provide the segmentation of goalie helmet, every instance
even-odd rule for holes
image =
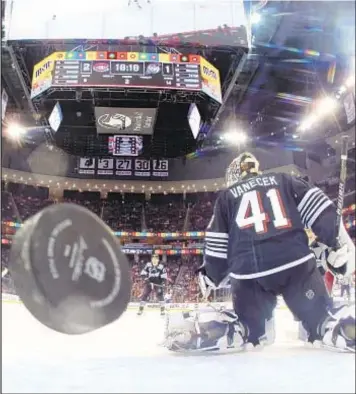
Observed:
[[[235,183],[240,181],[249,174],[259,174],[259,162],[253,154],[248,152],[241,153],[241,154],[231,162],[227,169],[226,174],[225,180],[228,188]]]
[[[151,260],[151,262],[153,266],[157,266],[159,263],[159,256],[157,254],[153,254]]]

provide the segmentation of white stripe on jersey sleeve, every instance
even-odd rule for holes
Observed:
[[[208,250],[209,250],[217,252],[227,253],[227,248],[225,247],[218,247],[212,246],[208,244],[206,246],[207,251]]]
[[[205,235],[205,237],[209,237],[221,239],[226,239],[227,241],[229,237],[228,233],[216,232],[206,232]]]
[[[319,216],[326,208],[332,204],[332,202],[333,201],[329,200],[325,202],[324,203],[315,213],[308,222],[308,226],[311,227],[314,223],[315,221]]]
[[[221,243],[206,241],[205,243],[207,247],[214,248],[219,248],[227,250],[228,246],[228,244],[226,243]]]
[[[205,254],[212,257],[215,257],[223,259],[227,259],[227,253],[216,252],[208,249],[207,247],[205,250]]]
[[[318,188],[311,188],[305,195],[301,201],[298,205],[298,210],[300,213],[303,224],[308,227],[311,227],[314,222],[327,207],[332,204],[331,200]]]
[[[206,240],[206,242],[205,243],[207,248],[209,248],[213,250],[220,250],[226,252],[228,248],[228,243],[226,242],[215,242],[217,241],[211,242],[210,240]]]
[[[228,243],[228,239],[222,238],[216,238],[208,236],[205,236],[205,239],[213,242],[226,244]]]
[[[314,189],[309,190],[304,197],[298,206],[298,209],[303,217],[306,213],[309,209],[319,197],[323,194],[321,190],[317,188],[312,188]],[[309,197],[306,200],[305,197]]]
[[[205,241],[206,245],[205,248],[205,254],[209,256],[223,259],[227,259],[228,244],[228,240],[229,236],[228,233],[216,232],[206,232],[205,237]]]
[[[310,219],[311,215],[312,217],[315,211],[316,212],[320,206],[329,201],[329,199],[322,193],[318,193],[318,194],[313,196],[313,201],[311,201],[308,207],[305,211],[303,215],[305,219],[304,219],[306,223],[308,223]]]
[[[300,213],[301,212],[304,210],[305,206],[310,200],[311,196],[315,194],[317,192],[321,191],[320,189],[315,187],[315,188],[310,189],[304,196],[298,205],[298,209]]]

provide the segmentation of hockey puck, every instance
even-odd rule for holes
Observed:
[[[131,277],[129,264],[110,228],[90,211],[77,205],[64,203],[66,204],[55,204],[44,209],[25,222],[14,237],[11,251],[9,268],[17,293],[31,314],[43,324],[57,331],[67,334],[80,334],[92,331],[116,320],[126,310],[131,294]]]

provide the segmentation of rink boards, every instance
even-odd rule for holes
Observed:
[[[221,307],[228,308],[232,308],[231,302],[213,302],[209,304],[207,303],[166,303],[165,305],[166,309],[170,310],[183,311],[195,309],[205,307],[212,305],[217,308]],[[2,293],[2,302],[9,303],[18,303],[16,304],[22,303],[17,295]],[[146,303],[146,310],[148,311],[153,310],[157,310],[161,307],[159,303]],[[129,310],[137,310],[139,306],[139,302],[131,302],[128,307]],[[287,308],[284,302],[280,297],[277,304],[277,308],[282,309]]]

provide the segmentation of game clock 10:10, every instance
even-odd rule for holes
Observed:
[[[161,74],[165,76],[174,76],[173,63],[143,62],[129,62],[127,61],[123,62],[115,61],[111,61],[110,70],[112,75],[139,75],[152,76],[157,74]]]

